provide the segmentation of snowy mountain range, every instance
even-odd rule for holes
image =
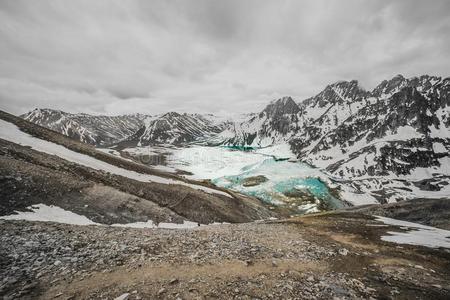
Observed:
[[[259,114],[241,123],[234,124],[221,134],[224,143],[245,146],[263,147],[275,143],[288,142],[299,159],[319,168],[341,180],[351,180],[355,188],[362,193],[369,192],[382,203],[391,197],[395,200],[409,194],[425,196],[428,191],[442,191],[438,196],[450,196],[449,184],[450,174],[450,78],[443,79],[439,77],[424,76],[407,79],[399,74],[388,81],[384,81],[371,92],[366,91],[359,86],[357,81],[339,82],[328,86],[318,95],[300,102],[296,107],[294,101],[288,97],[275,101]]]
[[[140,145],[144,146],[158,144],[173,144],[178,145],[209,138],[223,131],[230,122],[210,114],[192,114],[172,112],[153,116],[151,115],[137,114],[113,116],[99,116],[82,113],[78,114],[73,114],[57,110],[37,108],[21,116],[26,120],[58,132],[82,142],[98,146],[109,146],[115,144],[133,146]]]
[[[82,113],[80,114],[73,114],[57,110],[49,109],[41,109],[37,108],[21,116],[24,119],[44,127],[48,128],[85,143],[100,146],[110,145],[118,142],[130,136],[143,126],[143,122],[146,116],[139,114],[115,116],[96,116]]]
[[[364,90],[356,80],[339,82],[329,85],[316,96],[297,102],[289,96],[273,101],[259,113],[248,114],[242,119],[231,121],[210,115],[169,113],[153,116],[136,115],[112,117],[67,114],[63,112],[37,109],[23,116],[28,120],[91,144],[103,145],[121,141],[119,145],[133,146],[159,144],[182,144],[205,141],[211,145],[228,145],[254,147],[266,147],[274,144],[287,143],[299,159],[323,170],[338,180],[350,180],[356,191],[370,194],[380,202],[391,201],[409,194],[420,196],[430,191],[441,192],[442,196],[450,196],[450,79],[426,75],[410,78],[399,75],[384,81],[371,91]]]

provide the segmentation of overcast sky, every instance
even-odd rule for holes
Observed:
[[[378,83],[399,73],[409,77],[423,74],[450,76],[450,1],[398,0],[392,1],[372,0],[298,1],[230,0],[93,1],[68,0],[64,1],[35,1],[1,0],[0,5],[0,108],[17,114],[39,107],[100,114],[114,114],[140,112],[152,114],[166,111],[228,113],[259,111],[271,100],[288,94],[299,100],[318,94],[327,84],[340,80],[357,79],[364,88],[371,89]]]

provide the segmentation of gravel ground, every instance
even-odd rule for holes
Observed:
[[[104,226],[77,226],[53,223],[14,221],[0,221],[0,294],[6,299],[22,298],[27,299],[114,299],[122,295],[126,299],[362,299],[378,298],[391,299],[447,299],[450,295],[450,255],[448,251],[409,246],[401,246],[380,241],[379,236],[386,231],[386,227],[365,225],[378,223],[365,216],[356,214],[329,214],[281,221],[226,225],[216,225],[185,230],[115,228]]]

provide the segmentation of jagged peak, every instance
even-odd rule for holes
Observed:
[[[290,96],[287,96],[271,101],[269,105],[266,106],[262,113],[266,113],[271,116],[276,115],[290,114],[294,114],[299,113],[300,109],[296,102]]]
[[[295,102],[291,96],[283,96],[283,97],[273,100],[268,104],[271,105],[289,105],[293,103],[295,104]]]
[[[326,87],[319,95],[323,93],[326,93],[332,91],[332,92],[336,92],[340,95],[346,95],[350,94],[355,95],[361,93],[366,93],[366,90],[360,86],[358,80],[353,79],[353,80],[348,81],[342,80],[343,81],[338,81],[327,86]]]
[[[33,118],[38,118],[43,115],[47,115],[45,116],[52,115],[58,115],[63,116],[70,115],[64,111],[47,108],[34,108],[34,109],[22,115],[21,116],[26,119]]]
[[[353,87],[358,86],[359,88],[359,84],[358,80],[353,79],[353,80],[348,81],[344,80],[337,81],[327,86],[333,87],[336,86],[342,86]]]
[[[398,74],[394,76],[391,80],[391,81],[394,80],[404,80],[405,78],[402,74]]]
[[[180,113],[172,111],[173,112],[168,112],[163,114],[161,117],[162,118],[168,117],[173,118],[178,118],[182,116]]]
[[[423,75],[406,78],[403,75],[399,74],[388,80],[384,80],[372,91],[372,95],[375,96],[389,95],[398,91],[406,86],[410,86],[418,89],[423,90],[427,89],[433,85],[442,81],[442,77],[430,75]]]

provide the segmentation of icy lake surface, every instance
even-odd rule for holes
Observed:
[[[195,146],[173,150],[168,159],[169,166],[193,173],[187,177],[194,179],[209,179],[216,185],[234,190],[248,195],[255,196],[269,203],[275,204],[290,203],[293,198],[315,199],[323,202],[331,208],[337,208],[342,207],[342,203],[332,195],[324,182],[326,175],[304,163],[287,161],[295,157],[287,145],[278,145],[271,147],[248,151],[244,151],[221,147]],[[294,201],[291,205],[298,205],[307,212],[317,211],[317,206],[306,203],[302,204]],[[250,186],[243,184],[256,176],[264,177],[266,181]]]

